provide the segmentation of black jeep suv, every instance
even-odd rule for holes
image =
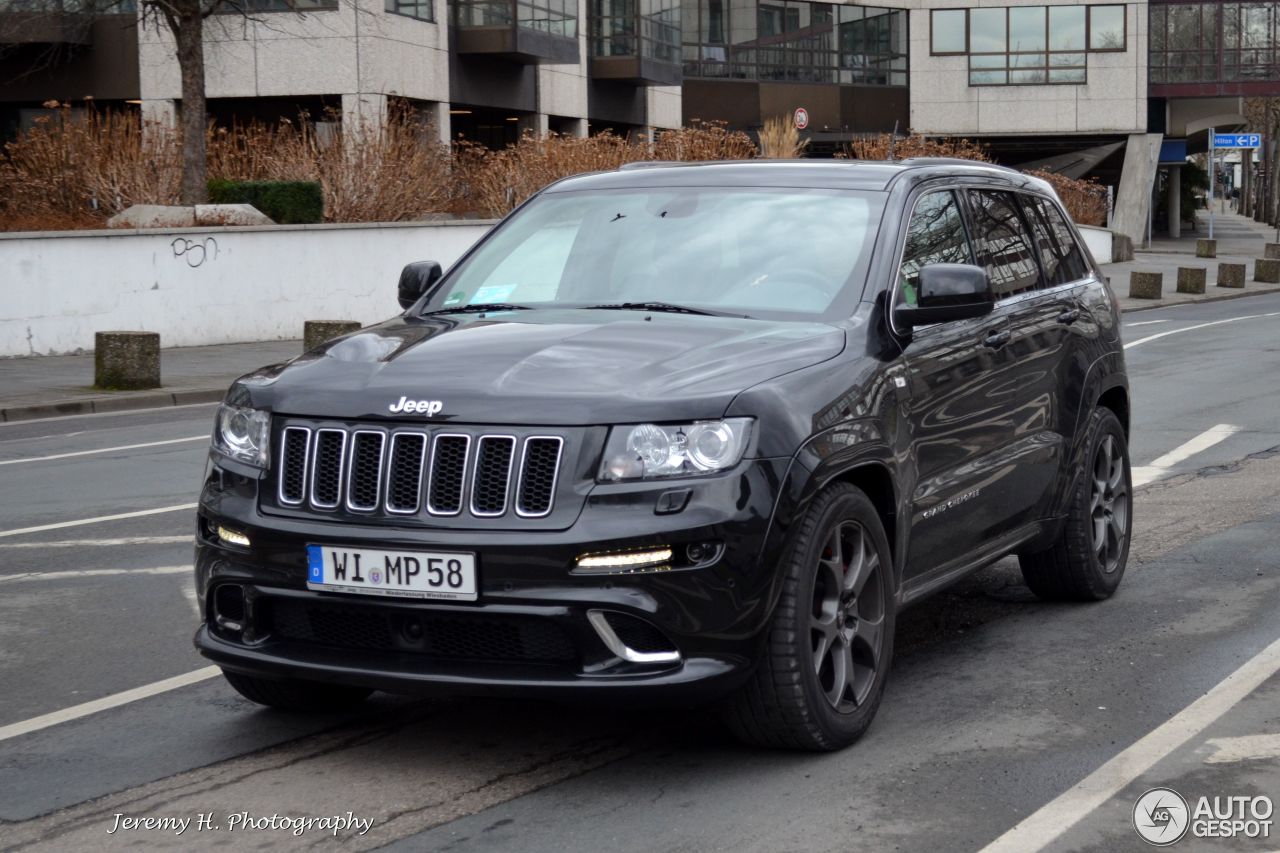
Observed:
[[[1109,597],[1124,572],[1130,535],[1129,400],[1115,299],[1048,184],[1006,169],[953,161],[917,160],[889,163],[792,161],[640,166],[559,181],[518,208],[445,273],[430,261],[407,266],[399,285],[402,315],[236,381],[219,411],[199,507],[196,579],[205,618],[194,642],[248,699],[283,708],[333,707],[381,690],[721,703],[731,728],[754,743],[808,749],[839,749],[866,730],[884,693],[898,611],[1000,557],[1017,553],[1028,587],[1045,598],[1092,600]]]

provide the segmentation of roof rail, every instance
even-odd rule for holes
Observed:
[[[913,157],[898,161],[903,164],[918,165],[960,165],[992,169],[1017,173],[1016,169],[998,164],[962,158],[946,157]]]
[[[640,161],[633,161],[621,164],[618,168],[619,171],[626,171],[649,168],[684,166],[693,165],[703,161],[677,161],[655,160],[644,160]]]

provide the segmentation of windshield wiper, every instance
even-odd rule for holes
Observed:
[[[647,302],[629,302],[600,304],[584,306],[589,309],[614,310],[630,310],[714,316],[746,316],[744,315],[733,315],[669,303],[657,301]]]
[[[477,313],[522,310],[534,310],[528,306],[506,303],[477,303],[423,312],[421,316],[425,316],[456,313]]]

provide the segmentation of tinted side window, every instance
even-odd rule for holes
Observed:
[[[1026,232],[1014,198],[1009,192],[984,191],[970,191],[979,261],[988,270],[993,291],[998,299],[1040,287],[1040,273],[1030,235]]]
[[[1090,273],[1088,263],[1069,225],[1056,205],[1044,199],[1030,196],[1023,196],[1024,204],[1034,222],[1040,254],[1046,277],[1050,285],[1062,284],[1082,279]]]
[[[920,268],[937,263],[953,263],[972,264],[974,260],[956,197],[951,191],[939,191],[921,196],[916,204],[909,222],[899,274],[900,280],[897,301],[915,305]]]

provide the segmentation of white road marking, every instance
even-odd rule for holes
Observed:
[[[171,512],[195,509],[199,505],[195,503],[183,504],[104,516],[48,524],[16,529],[5,531],[0,531],[0,538],[4,538],[97,523],[141,517]]]
[[[1249,760],[1270,759],[1280,758],[1280,733],[1259,735],[1211,739],[1206,742],[1207,746],[1213,749],[1213,753],[1205,759],[1205,763],[1231,763]]]
[[[1020,822],[983,849],[980,853],[1032,853],[1046,848],[1073,826],[1145,773],[1159,761],[1195,737],[1280,670],[1280,640],[1277,640],[1224,679],[1193,703],[1105,763],[1074,786]]]
[[[61,580],[71,578],[87,578],[103,576],[128,575],[167,575],[193,572],[193,567],[188,565],[158,567],[98,569],[90,570],[72,570],[48,572],[30,572],[0,577],[0,584],[13,581],[36,580]]]
[[[1124,324],[1126,328],[1163,323],[1170,322],[1170,319],[1161,319],[1157,320],[1151,320]]]
[[[194,535],[158,536],[146,536],[100,539],[60,540],[44,542],[0,542],[0,548],[21,549],[36,549],[82,547],[102,547],[194,543]]]
[[[119,693],[16,723],[0,727],[0,741],[7,740],[147,698],[207,680],[220,674],[221,670],[214,665]]]
[[[1227,424],[1219,424],[1205,431],[1146,465],[1135,467],[1131,470],[1132,486],[1138,487],[1146,484],[1164,475],[1169,469],[1191,457],[1219,443],[1239,431],[1241,427]]]
[[[1162,332],[1142,338],[1124,345],[1125,350],[1136,347],[1144,343],[1172,335],[1191,331],[1207,327],[1244,320],[1280,316],[1280,312],[1272,312],[1264,314],[1240,316],[1217,321],[1208,322],[1173,330]]]
[[[0,460],[0,466],[33,462],[47,461],[105,453],[153,447],[198,441],[209,441],[208,434],[188,437],[97,449],[63,453],[36,457],[29,457],[14,459]]]

